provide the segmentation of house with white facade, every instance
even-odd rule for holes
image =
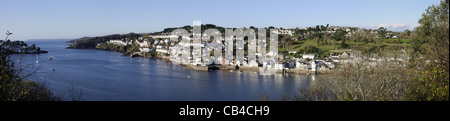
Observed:
[[[274,65],[276,66],[273,68],[277,69],[281,70],[279,69],[283,70],[281,69],[286,69],[286,64],[282,63],[278,63]]]
[[[258,67],[259,64],[258,64],[256,60],[252,60],[252,62],[251,60],[249,64],[248,62],[248,67]]]
[[[315,58],[316,58],[317,55],[315,54],[303,54],[302,57],[304,59],[311,59],[311,60]]]
[[[158,49],[162,49],[166,47],[163,45],[157,45],[156,48]]]
[[[161,53],[168,53],[168,50],[164,49],[157,49],[154,51]]]
[[[139,48],[140,52],[149,52],[153,50],[153,49],[146,47],[148,48],[141,48],[143,47]]]
[[[308,70],[309,67],[310,69],[310,64],[305,62],[297,61],[295,65],[296,67],[296,69],[307,70]]]
[[[117,45],[124,46],[130,44],[129,42],[126,42],[122,40],[111,40],[106,43],[109,43]]]
[[[155,40],[153,44],[156,45],[158,45],[160,41],[161,40]]]

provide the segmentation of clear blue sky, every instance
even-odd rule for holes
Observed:
[[[131,32],[142,33],[160,31],[168,27],[175,27],[187,25],[192,25],[193,20],[201,20],[203,24],[209,23],[227,27],[247,27],[251,26],[260,27],[266,27],[270,26],[290,28],[299,27],[301,28],[310,26],[331,24],[329,25],[362,27],[369,28],[376,28],[380,26],[385,26],[392,30],[400,31],[417,26],[417,22],[427,7],[433,4],[439,4],[440,0],[307,0],[211,0],[160,0],[156,1],[144,0],[1,0],[0,11],[0,39],[4,39],[6,30],[9,30],[14,33],[10,38],[15,40],[40,39],[75,38],[86,36],[95,36],[119,33],[127,33]]]

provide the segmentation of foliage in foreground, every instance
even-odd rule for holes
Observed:
[[[442,70],[439,66],[439,65],[432,63],[431,63],[427,65],[426,69],[422,71],[414,78],[411,80],[416,83],[410,85],[410,87],[408,93],[408,100],[417,101],[448,101],[449,99],[449,78],[448,71]]]
[[[409,92],[409,100],[426,101],[438,101],[442,100],[449,101],[449,0],[442,0],[440,4],[431,6],[428,8],[419,21],[420,26],[416,28],[414,34],[413,32],[412,40],[414,52],[410,61],[413,68],[417,68],[419,74],[412,80],[416,83],[410,87]]]
[[[407,93],[408,87],[411,83],[410,79],[412,74],[405,66],[400,66],[395,62],[388,62],[381,64],[373,65],[373,63],[360,63],[345,65],[340,69],[329,73],[325,75],[320,75],[307,90],[302,90],[299,96],[294,100],[317,101],[399,101],[404,100]]]
[[[449,101],[449,8],[449,0],[442,0],[440,5],[434,5],[428,8],[419,21],[420,26],[416,28],[412,35],[411,40],[413,51],[410,60],[407,64],[384,62],[375,66],[371,66],[370,64],[358,63],[351,65],[345,65],[342,69],[334,71],[327,75],[318,78],[315,82],[309,89],[301,91],[300,97],[293,98],[296,100],[311,100],[342,101],[381,101],[385,100],[394,101],[404,100],[413,101]]]
[[[1,53],[0,54],[0,101],[56,101],[61,100],[63,99],[59,97],[54,95],[51,91],[46,88],[44,84],[31,81],[25,81],[23,77],[19,76],[19,71],[15,68],[14,64],[9,58],[7,54]]]

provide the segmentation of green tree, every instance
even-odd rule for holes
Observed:
[[[345,39],[345,35],[348,33],[344,30],[342,29],[337,29],[333,36],[331,37],[337,41],[340,41]]]
[[[383,38],[386,38],[387,30],[386,28],[382,27],[380,27],[377,31],[379,36]]]
[[[406,37],[405,38],[409,37],[411,35],[411,31],[408,29],[407,28],[404,32]]]
[[[340,45],[341,48],[348,48],[348,44],[346,44],[345,40],[343,40]]]
[[[412,39],[411,41],[413,49],[412,59],[410,59],[411,63],[415,64],[415,68],[421,69],[419,73],[415,79],[413,79],[414,83],[409,90],[409,96],[410,100],[449,100],[449,0],[442,0],[439,5],[433,5],[428,8],[419,21],[420,26],[416,27],[414,32],[412,34]]]
[[[306,30],[302,29],[297,29],[295,32],[296,35],[299,36],[299,38],[301,38],[301,40],[305,39],[305,36]],[[301,37],[300,37],[300,36],[301,36]],[[299,40],[300,40],[300,39],[299,39]]]

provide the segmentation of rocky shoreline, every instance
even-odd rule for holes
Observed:
[[[180,65],[188,69],[199,71],[221,70],[235,70],[251,72],[259,72],[261,67],[246,67],[240,66],[242,67],[233,66],[229,66],[217,65],[201,67],[202,66],[197,66],[181,64]],[[308,75],[313,74],[323,74],[327,72],[323,71],[319,71],[315,72],[316,71],[310,71],[298,69],[286,69],[282,70],[278,70],[277,73],[281,73],[300,74],[304,74]],[[153,59],[157,59],[168,62],[172,63],[169,56],[140,56],[142,55],[136,57],[150,58]],[[124,54],[124,56],[128,56],[130,55]]]

